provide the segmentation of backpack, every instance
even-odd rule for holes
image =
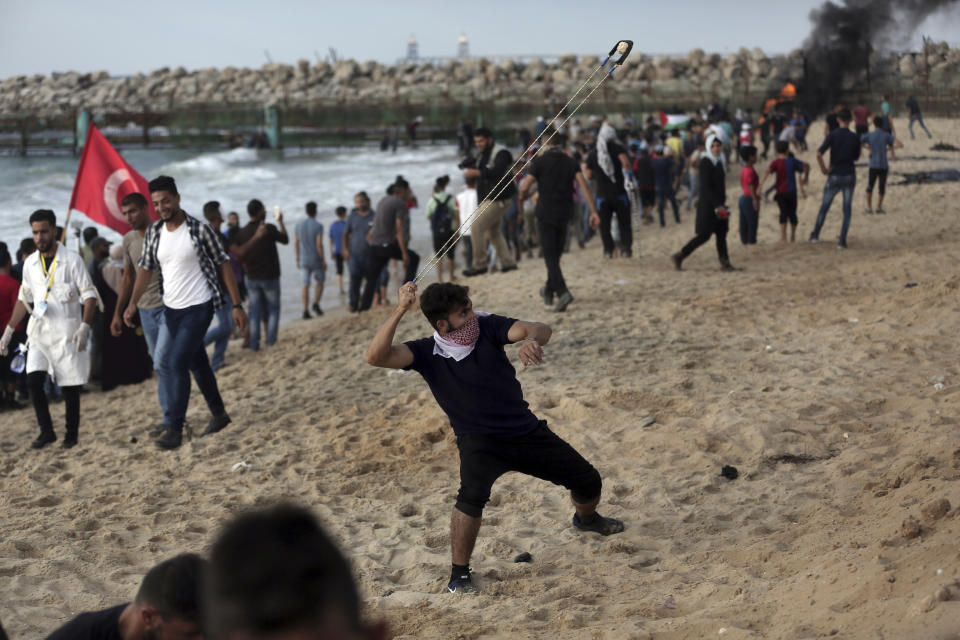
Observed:
[[[452,196],[449,194],[444,194],[448,197],[443,201],[438,200],[434,195],[436,205],[431,217],[431,228],[434,233],[450,233],[452,230],[452,218],[449,206],[450,200]]]

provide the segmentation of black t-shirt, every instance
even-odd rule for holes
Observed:
[[[280,263],[276,243],[287,244],[289,240],[286,233],[281,233],[275,225],[267,223],[267,235],[258,239],[248,250],[242,261],[246,272],[247,278],[257,280],[268,280],[280,278]],[[235,245],[243,245],[252,238],[260,223],[251,221],[237,232],[232,241]]]
[[[831,132],[835,130],[839,127],[839,119],[837,114],[830,113],[826,117],[826,123],[828,128],[828,132]]]
[[[652,164],[652,159],[648,153],[642,152],[634,161],[634,170],[639,189],[654,189],[655,185],[655,176]]]
[[[567,221],[571,215],[574,195],[574,180],[581,169],[578,162],[558,148],[548,150],[533,160],[529,172],[537,181],[539,196],[535,214],[541,218],[563,222]]]
[[[119,617],[128,604],[122,604],[111,608],[99,611],[82,613],[49,635],[46,640],[123,640],[119,628]]]
[[[860,156],[862,146],[860,137],[848,129],[841,127],[828,134],[818,151],[823,154],[828,148],[830,152],[830,175],[855,175],[855,162]]]
[[[537,428],[538,420],[528,407],[514,368],[505,354],[504,345],[509,344],[508,331],[517,320],[497,315],[478,317],[480,335],[473,351],[460,361],[434,354],[435,343],[432,337],[406,342],[414,356],[414,362],[407,368],[418,372],[424,378],[441,408],[447,414],[452,428],[457,435],[472,433],[507,437],[523,435]]]
[[[599,164],[596,149],[591,152],[587,159],[587,165],[590,169],[597,186],[597,198],[612,199],[626,194],[622,169],[619,157],[620,153],[625,153],[625,149],[616,142],[608,141],[607,146],[613,165],[615,180],[611,181],[609,177],[603,171]]]
[[[909,111],[909,115],[916,115],[920,114],[920,108],[918,102],[913,98],[909,98],[905,103]]]

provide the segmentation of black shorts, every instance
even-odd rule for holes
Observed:
[[[640,187],[639,192],[640,199],[642,207],[653,207],[656,201],[656,191],[652,188]]]
[[[441,251],[449,240],[453,237],[453,231],[437,232],[433,232],[433,238],[434,252],[436,253]]]
[[[777,203],[780,211],[779,221],[781,225],[789,223],[796,227],[798,223],[797,212],[798,201],[797,203],[797,192],[789,192],[779,193],[774,197]]]
[[[530,433],[514,437],[501,437],[478,434],[464,434],[457,436],[457,445],[460,452],[460,486],[455,507],[470,517],[480,517],[496,480],[505,473],[514,471],[549,481],[570,490],[575,501],[582,504],[588,503],[599,497],[603,485],[598,471],[572,447],[548,428],[545,421],[540,421],[539,426]]]
[[[885,194],[885,188],[889,169],[880,169],[870,168],[868,174],[868,185],[866,191],[868,193],[872,193],[875,183],[879,181],[878,191],[881,196]]]
[[[338,253],[334,253],[333,256],[335,261],[336,271],[336,275],[343,275],[344,261],[342,254]]]
[[[856,124],[855,127],[855,131],[858,136],[861,136],[869,132],[869,126],[865,124],[864,125]]]

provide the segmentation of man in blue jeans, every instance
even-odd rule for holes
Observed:
[[[217,324],[208,329],[204,339],[204,347],[214,344],[214,349],[211,361],[211,367],[213,371],[217,371],[225,365],[225,354],[229,341],[234,329],[234,324],[232,316],[232,299],[229,294],[225,292],[225,303],[215,314]],[[225,254],[228,250],[228,240],[220,230],[224,222],[219,201],[208,201],[203,208],[203,214],[208,223],[217,233],[217,237]]]
[[[355,207],[348,216],[342,242],[344,255],[347,260],[350,277],[349,285],[348,310],[353,313],[358,310],[359,306],[361,287],[366,272],[366,257],[368,246],[366,237],[372,226],[374,217],[370,209],[371,202],[366,192],[362,191],[355,195],[354,200]]]
[[[838,192],[842,192],[843,202],[843,219],[841,231],[838,241],[838,249],[847,249],[847,233],[850,226],[853,195],[856,179],[854,162],[860,157],[861,149],[860,138],[848,128],[853,117],[849,109],[844,108],[837,115],[839,126],[828,134],[817,152],[817,160],[823,174],[828,176],[824,188],[822,202],[814,228],[808,240],[812,243],[819,242],[819,235],[832,202]],[[828,148],[830,152],[830,169],[824,163],[823,154]]]
[[[150,284],[152,271],[159,271],[158,282],[169,343],[161,357],[157,371],[167,397],[160,402],[164,411],[164,433],[155,443],[163,449],[175,449],[181,445],[183,425],[189,401],[191,371],[205,395],[213,416],[202,435],[215,434],[230,423],[202,341],[214,314],[225,304],[223,284],[233,300],[239,300],[237,285],[227,257],[214,230],[201,221],[186,214],[180,207],[180,198],[174,179],[168,176],[160,176],[149,183],[150,195],[160,219],[148,227],[131,298],[123,315],[124,322],[132,327],[137,304]],[[239,328],[245,328],[246,316],[241,305],[232,304],[233,318]]]
[[[253,199],[247,205],[250,222],[236,233],[229,251],[243,262],[246,271],[250,313],[250,336],[249,349],[259,351],[262,318],[267,317],[266,345],[271,346],[276,342],[279,325],[280,305],[280,265],[276,244],[288,244],[289,239],[279,210],[276,215],[277,226],[266,223],[266,210],[261,200]]]

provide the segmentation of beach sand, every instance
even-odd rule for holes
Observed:
[[[524,369],[508,346],[532,409],[598,467],[605,481],[601,513],[625,520],[627,531],[607,539],[570,528],[571,507],[562,488],[512,473],[495,484],[472,563],[482,595],[464,598],[443,593],[449,570],[449,515],[458,485],[458,456],[451,429],[419,375],[370,368],[364,351],[386,312],[296,322],[282,330],[277,346],[253,355],[232,344],[219,382],[234,424],[213,437],[189,440],[178,452],[158,452],[145,434],[159,419],[154,382],[83,395],[80,447],[29,450],[36,428],[32,408],[0,414],[0,618],[13,639],[40,638],[77,613],[130,600],[147,568],[181,551],[206,551],[224,518],[249,507],[289,499],[316,511],[354,563],[368,616],[386,618],[395,637],[406,638],[957,638],[960,609],[960,373],[955,342],[960,319],[960,183],[887,187],[886,216],[864,214],[865,166],[859,173],[848,251],[834,248],[841,217],[838,196],[818,245],[807,244],[824,180],[816,169],[800,208],[799,243],[780,246],[775,203],[763,204],[758,247],[743,248],[734,229],[729,236],[734,273],[720,273],[712,240],[675,271],[669,259],[693,234],[693,213],[666,228],[642,227],[638,258],[604,262],[599,239],[565,256],[563,264],[575,301],[564,315],[545,310],[536,293],[546,274],[541,260],[523,260],[517,272],[469,279],[476,309],[550,323],[554,329],[543,366]],[[960,144],[960,122],[930,118],[934,139],[907,140],[891,172],[960,167],[960,152],[930,152],[932,141]],[[397,338],[412,339],[431,332],[418,311],[403,320]],[[188,419],[199,434],[208,416],[195,389]],[[737,202],[739,165],[733,165],[728,202]],[[719,475],[724,464],[737,467],[741,477],[731,482]],[[63,404],[52,408],[62,438]],[[511,562],[524,550],[534,557],[529,565]],[[808,138],[821,140],[820,122]],[[800,157],[815,164],[814,149]],[[895,124],[906,137],[906,119]]]

